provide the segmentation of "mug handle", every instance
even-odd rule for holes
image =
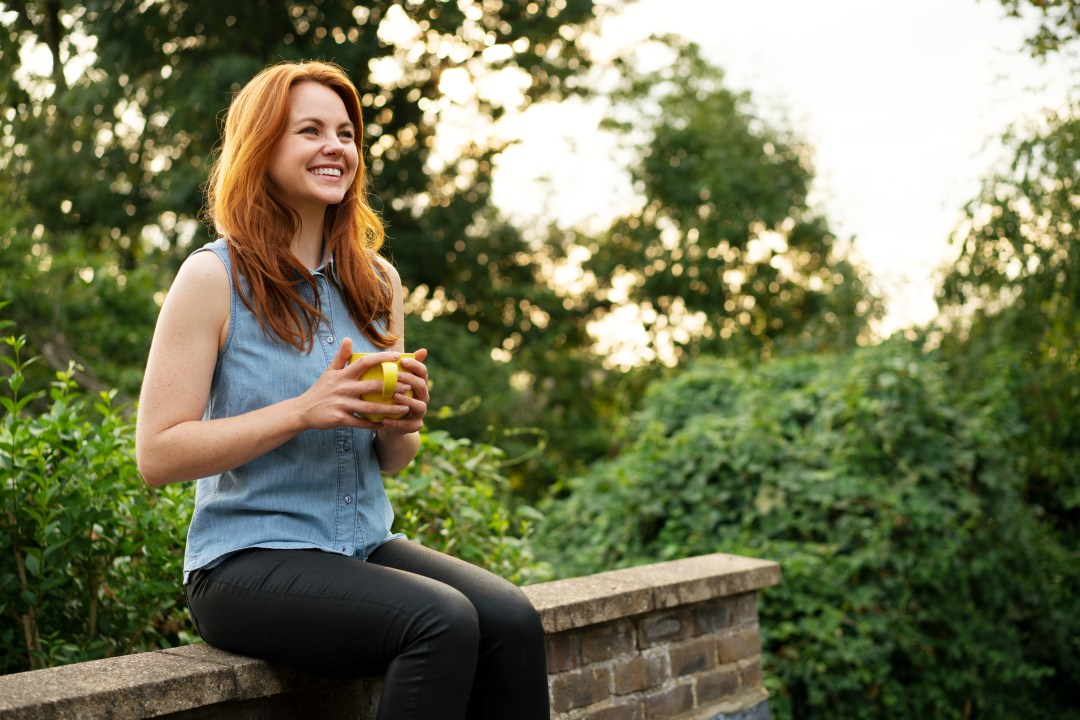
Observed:
[[[383,384],[382,398],[391,398],[395,392],[396,388],[398,373],[398,365],[394,362],[389,361],[381,363]]]

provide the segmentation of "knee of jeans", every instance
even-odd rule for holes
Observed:
[[[497,632],[500,637],[524,643],[535,642],[545,643],[545,635],[539,614],[531,602],[519,588],[511,586],[502,594],[497,603],[489,604],[483,611],[482,623]]]
[[[436,615],[435,624],[438,633],[445,635],[456,645],[463,647],[474,647],[479,643],[480,623],[476,609],[466,596],[456,591],[451,590],[445,594],[433,611]]]

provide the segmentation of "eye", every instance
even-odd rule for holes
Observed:
[[[313,126],[309,126],[300,130],[301,135],[302,134],[316,135],[319,133],[318,129]]]
[[[350,140],[354,140],[354,132],[351,130],[343,130],[339,131],[339,137],[341,137]]]

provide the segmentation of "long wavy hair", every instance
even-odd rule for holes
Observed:
[[[291,88],[302,82],[317,82],[334,91],[343,102],[355,130],[358,144],[362,135],[361,105],[357,90],[342,69],[334,64],[312,61],[276,64],[263,70],[235,95],[227,112],[219,150],[207,179],[205,216],[227,241],[235,286],[244,304],[256,315],[264,331],[305,352],[312,348],[316,323],[323,319],[317,286],[311,272],[290,252],[290,243],[300,228],[300,216],[284,202],[269,174],[270,158],[289,121]],[[388,280],[375,268],[375,259],[385,237],[381,220],[368,203],[362,148],[358,148],[357,175],[340,203],[326,207],[325,222],[326,251],[333,255],[336,274],[351,317],[377,347],[389,348],[397,341],[388,328],[394,294]],[[299,290],[304,282],[313,289],[314,304],[306,301]],[[243,292],[240,275],[247,281],[248,293]]]

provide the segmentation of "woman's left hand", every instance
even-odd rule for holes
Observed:
[[[388,433],[405,434],[417,432],[423,427],[423,420],[426,414],[430,397],[428,383],[428,372],[424,362],[428,354],[426,348],[415,350],[415,358],[404,357],[400,358],[400,371],[398,375],[398,383],[408,385],[412,391],[411,396],[403,392],[398,392],[393,396],[395,404],[406,405],[410,411],[399,418],[385,418],[381,424],[380,434]]]

